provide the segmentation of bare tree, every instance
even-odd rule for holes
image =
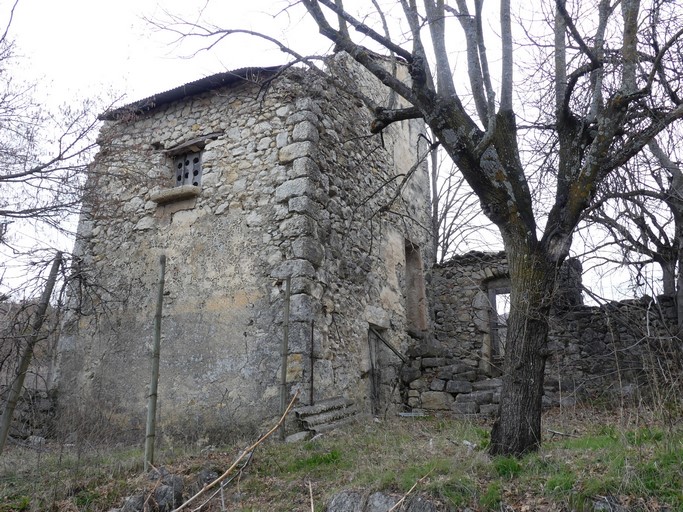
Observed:
[[[648,148],[627,164],[627,172],[610,177],[600,187],[595,203],[585,212],[586,228],[593,230],[602,227],[609,236],[607,240],[600,241],[599,247],[591,246],[586,249],[599,254],[609,248],[620,257],[619,263],[629,265],[633,270],[636,286],[644,285],[642,271],[652,264],[659,265],[661,273],[660,291],[667,295],[676,296],[678,305],[683,305],[683,290],[681,278],[681,263],[683,259],[683,172],[676,156],[675,133],[669,133],[666,139],[666,151],[655,138],[648,143]],[[678,314],[679,330],[683,325],[683,309]],[[597,259],[605,260],[611,257],[598,255]]]
[[[454,255],[469,250],[490,249],[499,241],[495,228],[481,212],[478,199],[463,177],[457,170],[448,157],[446,163],[442,155],[435,151],[431,157],[432,211],[433,253],[435,263],[442,264]]]
[[[96,146],[96,136],[99,125],[97,114],[105,108],[96,98],[61,106],[47,105],[39,100],[39,83],[28,83],[18,79],[16,71],[25,63],[16,54],[15,45],[10,36],[12,21],[19,0],[15,0],[4,30],[0,35],[0,244],[4,258],[0,262],[0,286],[12,296],[40,294],[40,284],[30,288],[31,267],[37,268],[36,260],[50,261],[55,253],[54,240],[73,236],[75,221],[85,189],[87,167]]]
[[[37,83],[25,83],[15,77],[15,69],[22,65],[21,59],[15,56],[15,45],[9,35],[12,19],[19,0],[15,0],[10,17],[0,38],[0,223],[3,227],[0,234],[7,235],[9,223],[22,220],[39,220],[59,228],[65,214],[77,211],[82,191],[85,167],[93,155],[97,125],[97,103],[93,100],[86,100],[80,106],[70,105],[55,109],[40,103],[37,99]]]
[[[0,442],[0,452],[8,435],[17,402],[21,400],[23,384],[36,347],[40,347],[48,336],[54,337],[54,331],[47,332],[47,325],[54,327],[57,321],[45,322],[47,315],[54,321],[55,308],[62,299],[54,297],[64,292],[63,280],[57,277],[63,254],[55,249],[56,245],[65,246],[73,241],[76,216],[86,189],[86,171],[96,145],[96,135],[99,125],[97,114],[105,109],[97,99],[87,100],[78,105],[55,107],[39,102],[39,84],[23,82],[17,78],[17,71],[24,63],[15,53],[15,46],[10,36],[13,16],[19,1],[15,0],[0,36],[0,297],[2,314],[0,334],[0,373],[5,380],[0,398],[4,405]],[[51,261],[53,270],[46,286],[44,272]]]
[[[303,0],[291,3],[290,9],[303,7],[321,33],[403,99],[405,106],[375,105],[372,131],[378,132],[390,123],[409,118],[422,118],[479,199],[483,211],[500,232],[508,258],[511,283],[511,301],[501,403],[491,440],[491,453],[519,455],[538,448],[541,440],[541,402],[547,347],[548,317],[559,266],[568,255],[575,228],[594,198],[599,184],[643,150],[654,136],[683,115],[683,106],[678,96],[683,81],[678,73],[683,53],[683,24],[676,14],[676,2],[620,0],[534,2],[532,8],[549,13],[547,23],[527,25],[512,16],[510,0],[501,0],[497,14],[484,10],[484,1],[399,0],[394,4],[363,6],[359,15],[340,0]],[[170,28],[181,34],[213,38],[210,47],[232,34],[246,31],[181,23]],[[551,179],[537,189],[539,168],[525,152],[531,140],[546,139],[553,156],[542,160]],[[545,65],[518,79],[513,58],[517,44],[518,51],[533,52]],[[519,113],[539,104],[549,105],[547,122],[518,127]],[[401,80],[376,53],[377,49],[408,65],[411,80]],[[265,39],[301,61],[312,62],[266,35],[251,33]],[[454,53],[463,48],[464,58],[454,59]],[[389,14],[395,25],[384,23]],[[526,103],[532,95],[537,104]]]

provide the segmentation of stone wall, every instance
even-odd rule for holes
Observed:
[[[555,308],[551,314],[544,401],[545,405],[572,404],[579,400],[610,400],[616,397],[641,396],[677,374],[676,365],[681,353],[680,343],[672,335],[675,324],[675,309],[671,298],[665,297],[616,302],[597,307],[583,306],[580,295],[581,265],[575,260],[569,260],[561,270],[560,285],[555,294]],[[404,399],[410,407],[451,411],[464,414],[492,414],[496,412],[500,394],[502,364],[502,354],[491,351],[492,333],[490,288],[504,288],[507,275],[507,263],[504,253],[479,253],[475,252],[456,257],[442,266],[433,269],[434,337],[430,342],[415,346],[410,350],[411,364],[402,373]]]
[[[23,439],[33,436],[45,437],[53,432],[55,409],[55,396],[49,385],[52,375],[57,339],[57,313],[49,308],[38,340],[33,349],[32,357],[24,381],[24,389],[15,408],[9,436]],[[22,303],[0,302],[0,410],[4,411],[9,390],[15,380],[21,356],[26,346],[28,333],[32,331],[30,326],[35,319],[36,305],[31,303]]]
[[[101,134],[101,150],[91,170],[92,199],[84,210],[79,227],[80,283],[91,292],[72,289],[73,312],[60,339],[58,385],[65,419],[105,411],[113,428],[140,433],[145,414],[159,258],[162,253],[168,257],[162,326],[159,416],[165,434],[177,436],[247,432],[278,414],[286,278],[291,276],[290,333],[287,374],[289,395],[300,390],[300,404],[343,394],[369,406],[369,376],[376,365],[384,365],[383,396],[387,405],[400,401],[398,395],[389,396],[393,360],[372,363],[368,339],[369,324],[376,325],[395,346],[406,348],[405,273],[407,247],[429,248],[428,235],[419,225],[428,225],[428,176],[423,166],[417,166],[407,181],[402,178],[414,163],[421,123],[405,121],[389,127],[382,136],[368,136],[370,113],[347,93],[313,73],[293,67],[282,74],[266,70],[169,102],[110,121]],[[192,145],[203,146],[201,187],[173,187],[173,155]],[[386,96],[384,88],[339,55],[328,63],[330,71],[373,96]],[[390,359],[384,350],[374,357]]]

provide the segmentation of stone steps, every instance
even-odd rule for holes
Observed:
[[[309,432],[313,435],[333,430],[349,424],[356,420],[359,413],[359,409],[352,400],[342,397],[336,397],[323,400],[311,406],[303,406],[293,410],[300,426],[304,431]]]

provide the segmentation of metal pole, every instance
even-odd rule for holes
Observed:
[[[284,330],[281,351],[281,360],[282,364],[281,371],[280,411],[283,415],[287,406],[287,362],[288,352],[289,330],[290,302],[291,277],[287,277],[285,283],[285,291]],[[285,437],[285,423],[284,420],[280,428],[279,436],[281,441],[284,441]]]
[[[160,275],[159,279],[155,319],[152,361],[152,368],[150,389],[148,397],[148,404],[145,445],[144,466],[146,472],[149,465],[154,463],[154,449],[156,426],[156,409],[159,372],[161,329],[161,323],[165,277],[166,256],[162,254],[160,257]]]
[[[312,319],[311,323],[310,342],[310,376],[309,405],[314,405],[314,322]]]

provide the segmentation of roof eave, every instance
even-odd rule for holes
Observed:
[[[283,69],[282,65],[268,67],[247,67],[212,75],[148,97],[115,109],[110,110],[99,115],[98,119],[106,121],[113,121],[125,119],[147,112],[166,104],[222,87],[228,87],[243,82],[262,83],[264,79],[272,76]]]

